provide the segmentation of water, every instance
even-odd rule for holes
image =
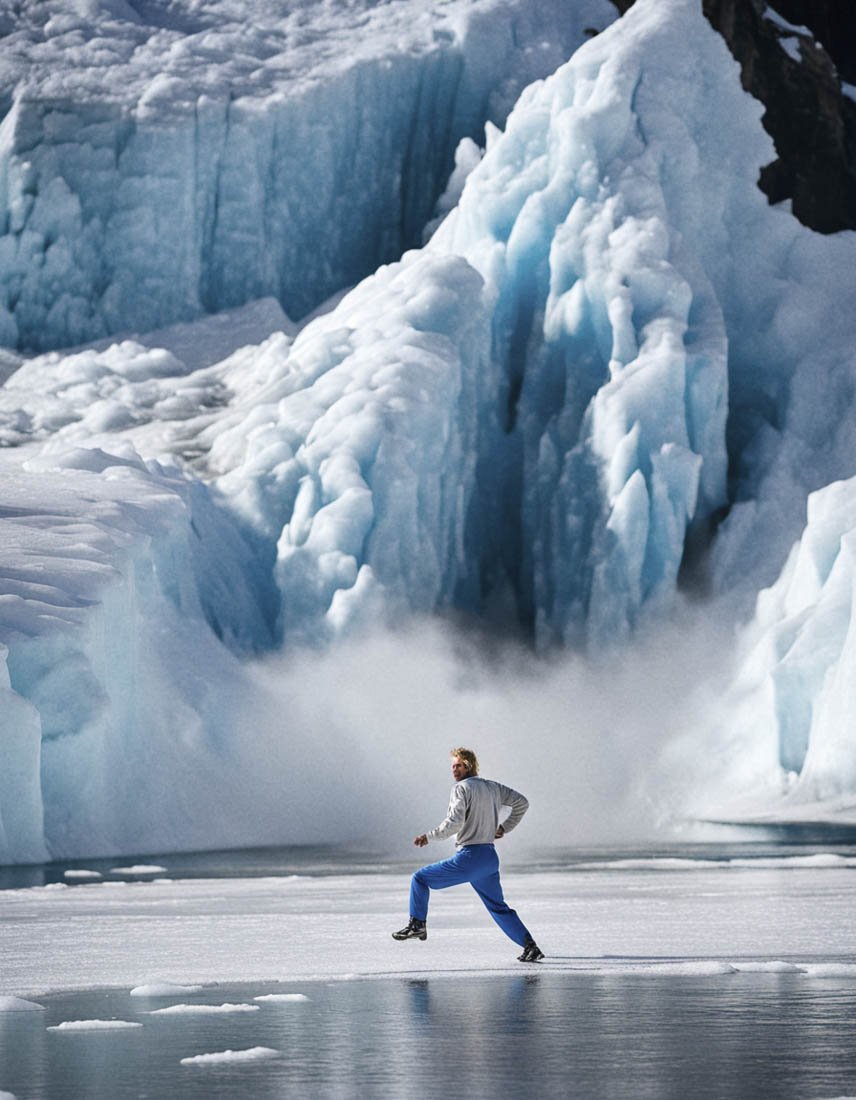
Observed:
[[[807,982],[795,974],[729,975],[713,978],[527,973],[519,976],[352,981],[287,987],[307,994],[307,1002],[262,1004],[258,1012],[220,1017],[152,1016],[145,1011],[162,1003],[131,998],[126,991],[101,991],[43,997],[46,1013],[0,1014],[0,1084],[21,1100],[106,1100],[214,1097],[420,1098],[573,1097],[718,1100],[734,1097],[808,1100],[856,1093],[856,1046],[853,1042],[856,990],[852,982]],[[261,1045],[280,1051],[278,1058],[242,1065],[180,1065],[180,1059],[206,1052],[246,1049]],[[113,1017],[145,1023],[133,1031],[65,1033],[45,1029],[64,1020]],[[181,1000],[197,1003],[238,1003],[284,987],[224,985]]]
[[[333,846],[297,845],[248,849],[176,853],[155,853],[26,865],[0,865],[0,890],[39,886],[68,881],[64,872],[83,869],[96,871],[106,879],[135,880],[145,876],[114,873],[114,869],[138,864],[163,867],[172,879],[235,878],[300,875],[322,876],[386,872],[409,875],[422,857],[408,847],[401,853],[376,852]],[[856,827],[819,824],[757,827],[740,831],[745,839],[636,846],[543,847],[533,851],[520,844],[506,857],[503,852],[503,866],[516,872],[561,870],[591,862],[636,858],[675,858],[707,860],[802,855],[820,850],[856,857]]]

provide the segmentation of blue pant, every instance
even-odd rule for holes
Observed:
[[[410,917],[425,921],[427,917],[430,889],[442,889],[467,882],[471,884],[496,922],[505,934],[521,947],[532,937],[513,909],[505,903],[499,876],[499,861],[493,844],[462,845],[451,858],[425,866],[412,876],[410,898]]]

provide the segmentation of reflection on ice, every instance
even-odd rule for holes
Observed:
[[[435,976],[315,984],[311,1000],[299,1013],[271,1002],[257,1014],[240,1017],[145,1017],[145,1024],[132,1032],[79,1033],[74,1039],[45,1041],[45,1019],[28,1015],[0,1018],[0,1083],[27,1100],[129,1100],[143,1093],[152,1100],[210,1100],[241,1095],[266,1098],[300,1094],[323,1100],[349,1096],[441,1098],[453,1094],[484,1100],[496,1095],[567,1096],[571,1086],[579,1096],[684,1097],[718,1100],[725,1096],[750,1096],[755,1100],[784,1100],[851,1095],[856,1069],[850,1022],[856,1009],[856,984],[812,983],[784,971],[731,974],[699,970],[695,973],[581,973],[565,977],[545,971],[450,980]],[[47,997],[48,1020],[76,1014],[134,1013],[134,1004],[124,992],[89,990]],[[219,987],[216,995],[245,1000],[265,986],[246,984]]]

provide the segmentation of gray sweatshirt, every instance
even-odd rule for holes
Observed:
[[[475,776],[471,776],[455,784],[452,790],[447,816],[442,823],[427,833],[428,839],[443,839],[456,833],[456,843],[458,847],[465,845],[493,843],[499,823],[501,807],[506,806],[511,807],[511,813],[502,824],[504,832],[508,833],[519,823],[528,808],[529,802],[522,794],[500,783]]]

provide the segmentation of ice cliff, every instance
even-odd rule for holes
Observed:
[[[32,344],[79,340],[133,324],[137,337],[28,358],[0,389],[4,525],[0,614],[7,680],[0,681],[0,729],[16,765],[0,783],[1,858],[199,844],[222,778],[242,807],[271,777],[247,763],[254,737],[235,700],[252,698],[251,655],[281,647],[323,647],[370,624],[448,608],[517,625],[541,648],[583,648],[593,661],[613,660],[649,624],[669,620],[685,587],[720,614],[751,617],[757,591],[772,584],[740,644],[754,654],[734,692],[748,710],[709,731],[732,794],[763,790],[773,802],[798,781],[819,798],[851,789],[848,740],[833,735],[848,694],[850,489],[834,487],[806,498],[854,472],[853,234],[819,237],[755,186],[774,151],[727,47],[703,17],[699,0],[642,0],[547,77],[530,84],[478,149],[466,134],[555,50],[538,36],[555,23],[579,43],[601,8],[584,3],[524,16],[515,5],[450,3],[416,19],[411,5],[348,8],[342,27],[359,17],[367,38],[344,58],[318,27],[335,24],[334,5],[294,10],[269,29],[290,42],[291,83],[257,62],[271,41],[229,25],[227,49],[208,15],[239,10],[224,4],[194,7],[194,25],[157,28],[139,5],[103,5],[104,42],[50,4],[9,42],[5,71],[17,74],[53,34],[67,35],[71,77],[54,60],[17,86],[3,127],[9,192],[7,334]],[[425,244],[381,264],[418,236],[444,183],[458,136],[457,164]],[[356,278],[359,284],[302,326],[291,323],[272,296],[299,314]],[[246,308],[146,335],[146,329],[252,298]],[[125,78],[104,98],[88,83],[104,60]],[[135,786],[170,813],[126,810]],[[277,156],[300,157],[304,172],[279,173]],[[62,101],[63,79],[86,94]],[[311,47],[303,73],[300,33]]]
[[[0,124],[0,343],[34,350],[78,344],[120,331],[145,330],[272,295],[296,318],[416,243],[451,167],[454,148],[464,135],[478,136],[487,117],[500,124],[523,86],[555,68],[589,33],[616,17],[607,0],[526,4],[496,0],[444,3],[255,3],[215,0],[199,4],[26,2],[1,4]]]

